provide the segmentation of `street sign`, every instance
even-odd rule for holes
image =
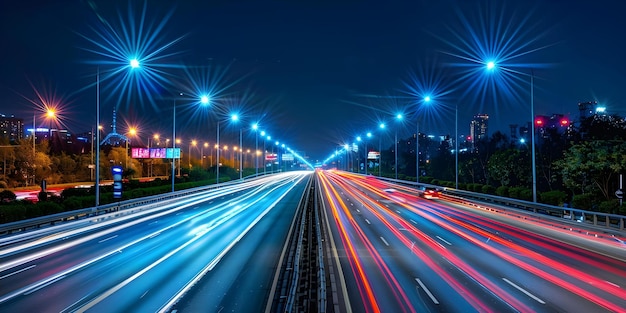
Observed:
[[[623,197],[623,193],[624,194],[622,190],[621,189],[617,189],[619,190],[615,191],[615,196],[620,199],[624,198]]]

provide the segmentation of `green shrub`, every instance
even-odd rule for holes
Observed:
[[[510,199],[511,198],[520,199],[520,192],[525,188],[523,187],[515,186],[517,187],[510,187],[508,191]]]
[[[27,219],[27,211],[26,207],[23,203],[17,202],[9,204],[0,206],[0,223],[7,223]]]
[[[559,190],[551,190],[553,191],[544,192],[540,194],[540,198],[542,203],[558,206],[562,206],[565,201],[567,198],[567,193],[564,192]]]
[[[62,204],[65,209],[65,211],[71,211],[83,208],[82,203],[82,201],[77,197],[71,197],[62,201]]]
[[[532,201],[533,199],[532,192],[533,191],[527,188],[523,188],[520,192],[519,195],[519,199],[528,201]]]
[[[497,195],[503,197],[509,197],[509,187],[507,186],[500,186],[496,188],[495,193]]]
[[[578,195],[574,195],[572,201],[572,207],[575,208],[585,210],[593,210],[593,204],[594,196],[591,194],[582,194]]]
[[[65,200],[66,199],[71,198],[69,197],[86,196],[92,194],[93,190],[93,188],[66,188],[68,189],[64,189],[61,193],[61,198]]]
[[[496,187],[489,185],[483,185],[481,191],[482,193],[487,194],[495,194]]]
[[[42,215],[37,215],[37,216],[50,215],[58,213],[65,211],[64,207],[61,205],[57,203],[47,201],[37,202],[36,206],[39,210],[39,213]]]
[[[610,199],[612,200],[602,201],[598,206],[598,211],[608,213],[615,214],[619,214],[620,210],[619,204],[619,200],[617,199]]]

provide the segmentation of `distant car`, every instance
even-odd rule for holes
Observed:
[[[394,200],[402,203],[406,203],[406,199],[403,197],[399,196],[399,193],[396,192],[398,191],[392,188],[386,188],[388,189],[383,189],[384,192],[388,193],[390,198]]]
[[[426,199],[439,199],[440,197],[440,192],[437,188],[433,187],[430,187],[422,186],[418,188],[418,192],[420,196]]]

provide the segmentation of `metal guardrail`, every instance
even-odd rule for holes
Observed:
[[[55,224],[78,219],[90,218],[115,212],[119,212],[119,216],[135,213],[144,209],[133,210],[136,208],[145,205],[188,196],[193,194],[239,183],[239,180],[204,186],[152,196],[135,199],[126,200],[114,203],[60,213],[19,221],[4,224],[0,225],[0,235],[12,234],[12,233],[25,231],[31,229],[36,229],[48,225],[55,225]]]
[[[415,187],[419,186],[434,187],[442,190],[444,194],[455,197],[465,199],[469,199],[502,206],[514,209],[522,210],[537,216],[546,216],[573,221],[607,230],[616,230],[622,232],[626,232],[626,216],[578,209],[551,205],[504,197],[473,192],[446,187],[382,177],[377,178],[396,183]]]

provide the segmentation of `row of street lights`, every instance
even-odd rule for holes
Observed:
[[[534,74],[531,69],[530,80],[530,110],[532,127],[531,128],[531,158],[532,180],[532,184],[533,202],[537,202],[536,177],[535,135],[534,97]],[[455,107],[455,145],[454,149],[455,157],[455,186],[458,190],[459,183],[458,176],[459,171],[458,166],[458,157],[459,151],[458,142],[459,138],[458,131],[458,103]],[[416,113],[416,182],[419,182],[420,171],[419,170],[419,114]],[[396,180],[398,177],[398,170],[397,147],[398,141],[396,128],[394,143],[395,159],[394,161],[395,175]],[[485,70],[491,72],[498,69],[498,65],[493,61],[489,61],[485,63]],[[379,137],[379,175],[380,177],[382,150],[382,148]],[[426,104],[434,100],[430,95],[425,95],[421,103]],[[397,114],[396,119],[400,122],[403,118],[402,114]],[[385,129],[385,124],[382,123],[378,126],[382,129]],[[330,159],[337,156],[337,152],[329,158]],[[367,176],[367,166],[365,166],[365,173]],[[357,141],[361,141],[361,138],[357,136]],[[366,163],[368,151],[366,151]],[[372,134],[369,132],[368,136]]]

